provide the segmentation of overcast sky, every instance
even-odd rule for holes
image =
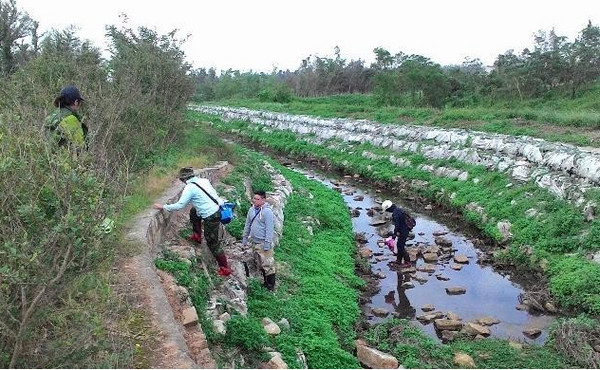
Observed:
[[[16,0],[18,8],[29,13],[32,18],[40,22],[40,32],[52,28],[63,29],[70,25],[77,25],[79,37],[90,40],[101,49],[106,49],[105,25],[122,25],[118,14],[127,13],[130,27],[146,26],[164,34],[174,29],[180,29],[179,36],[191,35],[184,47],[187,59],[195,67],[213,67],[220,71],[228,68],[269,72],[274,68],[296,70],[306,56],[333,57],[335,45],[340,47],[342,57],[348,60],[360,58],[370,64],[374,59],[373,48],[382,47],[393,54],[400,52],[422,55],[441,65],[459,64],[467,58],[478,58],[490,66],[499,55],[513,48],[518,54],[523,48],[533,46],[533,34],[539,30],[550,31],[553,27],[557,34],[573,41],[590,19],[595,26],[600,26],[600,0],[543,1],[533,0],[508,0],[498,1],[474,0],[371,0],[367,1],[309,0],[296,1],[274,0],[84,0],[76,1],[38,0]]]

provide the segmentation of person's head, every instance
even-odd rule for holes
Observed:
[[[184,167],[179,170],[178,177],[182,182],[186,182],[186,181],[195,176],[194,171],[192,167]]]
[[[263,190],[255,190],[253,194],[253,198],[252,202],[255,207],[260,207],[264,205],[266,201],[266,192]]]
[[[84,100],[76,86],[70,85],[66,85],[61,91],[59,96],[55,99],[54,104],[57,107],[67,107],[71,109],[76,110],[81,106]]]
[[[389,211],[393,204],[390,200],[385,200],[382,204],[382,207],[383,211]]]

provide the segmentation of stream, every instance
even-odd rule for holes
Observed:
[[[390,198],[374,189],[369,189],[351,178],[331,179],[337,175],[323,174],[296,168],[295,170],[340,192],[349,210],[356,210],[352,219],[355,233],[363,233],[367,242],[363,246],[374,252],[368,259],[372,273],[377,277],[380,288],[362,309],[370,325],[392,317],[407,318],[433,338],[441,342],[443,336],[434,326],[434,319],[426,320],[423,316],[437,313],[446,315],[450,312],[464,323],[475,322],[483,317],[498,323],[482,325],[489,329],[489,336],[521,342],[541,344],[547,339],[549,325],[555,320],[553,316],[529,313],[518,301],[523,288],[511,280],[510,276],[501,274],[492,268],[478,263],[481,253],[468,238],[437,220],[406,207],[399,199]],[[407,240],[407,248],[436,249],[436,237],[451,241],[451,256],[466,256],[468,263],[456,263],[453,258],[444,259],[442,254],[439,260],[426,263],[422,254],[416,255],[416,269],[399,270],[393,262],[396,258],[382,242],[387,230],[394,230],[390,222],[376,226],[370,225],[384,218],[379,204],[385,199],[389,199],[400,207],[408,210],[417,222],[412,232],[415,238]],[[450,295],[445,288],[461,286],[467,290],[462,294]],[[536,327],[541,332],[527,336],[522,331]]]

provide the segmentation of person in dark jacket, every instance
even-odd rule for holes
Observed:
[[[87,136],[88,128],[82,121],[78,113],[84,101],[84,100],[76,86],[68,85],[61,90],[59,96],[55,98],[54,103],[56,111],[46,118],[46,131],[53,141],[60,147],[67,147],[75,149],[79,151],[87,147]]]
[[[404,268],[412,266],[408,252],[406,250],[405,246],[409,233],[409,229],[405,223],[403,210],[389,200],[385,200],[382,204],[382,208],[384,211],[392,213],[392,221],[394,225],[394,230],[393,234],[396,238],[397,254],[397,263],[399,264]]]

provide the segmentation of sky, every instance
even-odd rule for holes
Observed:
[[[374,61],[374,48],[380,47],[394,54],[399,52],[422,55],[441,65],[460,64],[466,59],[478,58],[486,65],[492,65],[498,55],[512,49],[518,54],[526,47],[534,46],[534,33],[540,30],[549,31],[554,28],[557,35],[566,36],[571,43],[590,20],[594,26],[600,26],[600,0],[571,0],[567,1],[545,0],[508,0],[498,1],[474,0],[371,0],[367,1],[309,0],[296,1],[274,0],[84,0],[70,2],[51,0],[16,0],[17,8],[28,13],[32,18],[40,23],[39,32],[75,26],[79,37],[88,40],[101,49],[106,50],[105,26],[110,25],[122,26],[121,14],[127,14],[129,27],[146,26],[164,35],[177,28],[179,38],[189,37],[182,48],[186,55],[186,60],[196,68],[214,68],[218,71],[230,69],[248,71],[271,72],[274,68],[296,70],[307,56],[334,57],[334,47],[339,46],[342,58],[348,61],[361,59],[368,65]]]

